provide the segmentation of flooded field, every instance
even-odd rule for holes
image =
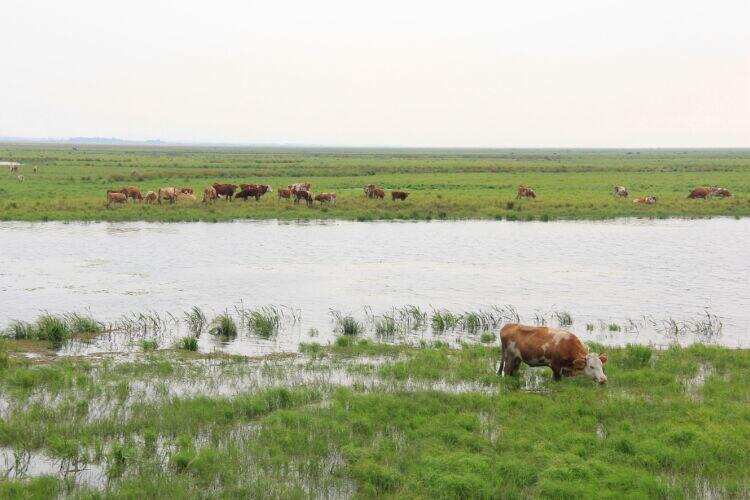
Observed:
[[[157,335],[162,346],[185,334],[184,313],[197,305],[209,320],[224,311],[236,318],[240,326],[238,337],[224,340],[205,334],[199,337],[200,351],[223,350],[231,353],[254,354],[296,350],[301,342],[328,343],[336,336],[337,318],[351,316],[368,336],[386,332],[392,340],[414,343],[424,340],[478,340],[485,331],[493,331],[509,320],[567,327],[586,339],[608,344],[711,341],[729,347],[750,347],[750,219],[644,220],[629,219],[606,222],[496,222],[492,221],[373,223],[328,222],[140,223],[0,223],[0,329],[14,320],[31,321],[42,313],[86,313],[105,323],[128,325],[129,337],[110,333],[91,343],[68,343],[63,352],[78,353],[126,349],[134,341]],[[267,340],[241,328],[251,311],[266,307],[278,312],[278,327]],[[455,318],[436,331],[436,316]]]

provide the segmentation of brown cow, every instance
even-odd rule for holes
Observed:
[[[278,195],[278,199],[279,198],[291,199],[292,193],[291,189],[279,188],[277,191]]]
[[[270,188],[266,185],[257,185],[251,184],[249,185],[245,185],[246,187],[242,189],[239,193],[235,194],[235,198],[242,198],[246,200],[250,197],[254,197],[258,201],[261,196],[267,192]]]
[[[128,199],[127,195],[117,191],[107,191],[107,205],[106,203],[107,208],[110,208],[112,204],[118,203],[122,203],[122,204],[126,203]]]
[[[644,204],[651,205],[656,203],[657,199],[655,196],[640,197],[633,200],[633,203],[638,204]]]
[[[143,197],[140,191],[137,187],[133,186],[129,186],[121,189],[120,192],[126,195],[126,196],[134,201],[142,201]]]
[[[156,202],[158,198],[156,193],[153,191],[148,191],[145,197],[144,198],[146,203],[148,204],[152,204]]]
[[[715,186],[709,187],[710,196],[716,196],[724,198],[727,197],[731,197],[731,193],[728,189],[721,187]]]
[[[336,194],[334,193],[323,193],[316,195],[314,198],[315,201],[319,201],[322,205],[325,202],[332,203],[330,204],[335,204],[336,200]]]
[[[703,187],[695,187],[686,198],[691,199],[696,199],[700,198],[707,199],[711,193],[709,188]]]
[[[183,187],[179,188],[179,193],[186,194],[194,194],[194,192],[193,188],[189,187]]]
[[[507,324],[501,329],[500,336],[502,347],[502,353],[498,374],[507,375],[513,375],[519,367],[522,361],[531,367],[548,366],[552,369],[554,380],[559,380],[564,376],[574,376],[583,373],[601,384],[606,382],[607,378],[603,371],[603,365],[607,362],[606,354],[589,353],[584,344],[572,333],[564,330],[551,328],[544,326],[529,326],[517,324]]]
[[[385,195],[385,191],[383,189],[379,188],[375,188],[373,191],[373,197],[379,199],[383,199]]]
[[[313,202],[312,194],[308,191],[304,190],[300,190],[293,192],[295,199],[293,203],[298,204],[301,199],[304,199],[307,205],[308,206],[312,206]]]
[[[628,197],[629,194],[627,189],[623,186],[614,186],[613,194],[617,197]]]
[[[363,189],[364,193],[367,198],[375,198],[376,196],[376,190],[381,189],[379,190],[383,190],[374,184],[370,184],[368,185],[363,187]]]
[[[177,189],[173,187],[163,187],[158,189],[157,196],[158,203],[161,204],[163,199],[167,199],[172,205],[175,201],[177,196]]]
[[[402,200],[402,201],[406,199],[408,197],[409,193],[404,191],[401,191],[395,190],[391,192],[392,201]]]
[[[203,200],[203,203],[213,202],[218,197],[215,188],[211,186],[204,188]]]
[[[524,197],[536,198],[536,195],[533,189],[529,187],[527,187],[523,185],[519,185],[517,192],[517,199]]]
[[[217,197],[225,197],[226,201],[231,201],[234,194],[238,187],[237,185],[231,184],[223,184],[215,183],[211,186],[216,190]]]

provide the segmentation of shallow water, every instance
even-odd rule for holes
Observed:
[[[429,311],[434,307],[459,312],[507,304],[515,306],[524,322],[531,322],[537,312],[550,319],[553,311],[569,311],[575,321],[570,328],[584,338],[610,344],[633,342],[664,344],[670,341],[643,317],[662,319],[670,317],[684,321],[701,316],[706,308],[722,319],[721,337],[712,339],[730,347],[750,346],[750,219],[715,219],[705,220],[621,220],[602,222],[508,222],[488,221],[359,223],[334,221],[294,223],[278,222],[188,223],[0,223],[0,328],[13,319],[32,320],[41,312],[89,312],[99,320],[113,321],[130,311],[153,311],[177,315],[195,305],[217,314],[241,302],[246,309],[267,305],[284,305],[301,312],[301,321],[287,326],[276,338],[266,341],[246,335],[226,344],[204,335],[201,339],[201,351],[218,349],[245,354],[295,350],[300,341],[329,342],[333,336],[330,309],[353,313],[363,319],[366,306],[376,314],[411,303]],[[120,340],[113,346],[78,346],[83,350],[120,350],[133,339]],[[623,331],[609,332],[603,325],[613,322],[623,325]],[[629,318],[643,323],[640,327],[624,328]],[[310,327],[320,331],[315,339],[308,336]],[[586,324],[599,325],[587,332]]]

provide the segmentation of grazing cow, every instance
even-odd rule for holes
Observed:
[[[38,168],[39,167],[35,166],[33,168],[33,172],[35,175],[38,171]]]
[[[295,183],[287,186],[292,192],[293,194],[297,191],[309,191],[311,187],[311,183]]]
[[[614,186],[614,193],[613,191],[614,196],[619,197],[628,197],[629,194],[627,189],[623,186]]]
[[[709,190],[711,196],[716,196],[724,198],[727,197],[731,197],[731,193],[728,189],[721,187],[715,186],[711,186]]]
[[[706,199],[710,196],[711,192],[709,188],[703,187],[695,187],[686,198],[691,199],[696,199],[701,198]]]
[[[269,186],[263,185],[257,185],[251,184],[248,185],[235,195],[235,198],[241,198],[246,201],[249,197],[253,197],[258,201],[261,196],[267,192]]]
[[[153,191],[148,191],[144,199],[147,204],[152,204],[156,202],[158,198],[156,193]]]
[[[640,197],[633,200],[633,203],[638,204],[644,204],[651,205],[656,203],[657,199],[655,196],[648,196],[644,197]]]
[[[20,182],[24,182],[25,178],[23,175],[19,174],[18,176],[17,174],[17,180]]]
[[[604,354],[590,353],[581,341],[573,334],[564,330],[551,328],[544,326],[529,326],[517,324],[507,324],[501,329],[500,336],[502,347],[502,353],[498,374],[507,375],[513,375],[519,367],[522,361],[531,367],[548,366],[552,369],[554,380],[558,381],[564,376],[574,376],[583,373],[602,385],[608,380],[603,371],[603,366],[606,362],[608,357]]]
[[[187,187],[181,187],[180,189],[179,187],[179,192],[183,194],[194,194],[194,192],[193,188]]]
[[[123,188],[119,191],[124,194],[129,198],[133,199],[133,201],[142,201],[143,199],[140,191],[137,187],[133,186],[130,186]]]
[[[278,195],[278,199],[279,198],[291,199],[292,193],[291,189],[279,188],[277,191]]]
[[[294,203],[298,204],[301,199],[304,199],[307,205],[308,206],[312,206],[313,202],[312,194],[308,191],[304,190],[299,190],[293,193],[295,198]]]
[[[315,196],[314,200],[319,202],[322,204],[325,202],[332,203],[330,204],[335,204],[336,200],[336,194],[334,193],[322,193]]]
[[[171,205],[176,201],[177,193],[177,189],[173,187],[164,187],[158,189],[157,198],[159,204],[161,204],[163,199],[167,199]]]
[[[373,197],[379,199],[383,199],[385,195],[385,191],[381,188],[375,188],[373,191]]]
[[[226,201],[231,201],[234,194],[238,187],[237,185],[231,184],[223,184],[215,183],[211,186],[216,190],[217,197],[225,197]]]
[[[391,192],[392,200],[393,201],[402,200],[402,201],[406,199],[408,197],[409,193],[404,191],[401,191],[395,190]]]
[[[218,197],[217,193],[214,187],[210,186],[205,188],[204,187],[203,198],[203,203],[207,203],[212,202]]]
[[[114,204],[119,203],[123,204],[127,202],[128,198],[127,195],[117,191],[107,191],[107,208],[110,208]]]
[[[17,173],[19,172],[19,165],[11,165],[10,164],[9,169],[10,174]]]
[[[527,187],[523,185],[519,185],[517,192],[517,199],[524,197],[535,198],[536,198],[536,195],[533,189],[529,187]]]
[[[376,196],[375,192],[380,188],[374,184],[370,184],[368,185],[363,187],[363,189],[364,193],[367,198],[373,198]]]

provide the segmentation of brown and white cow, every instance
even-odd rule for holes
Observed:
[[[126,196],[134,201],[142,201],[143,197],[140,191],[137,187],[133,186],[129,186],[121,189],[120,192],[126,195]]]
[[[107,208],[110,208],[114,204],[119,203],[123,204],[127,202],[128,196],[118,191],[107,191]]]
[[[311,184],[309,183],[295,183],[287,186],[291,191],[293,195],[296,195],[296,193],[302,191],[309,192],[311,188]]]
[[[402,200],[402,201],[406,199],[408,197],[409,193],[404,191],[395,190],[391,192],[392,200],[393,201]]]
[[[213,202],[218,197],[215,188],[211,186],[204,188],[203,195],[203,203]]]
[[[703,187],[695,187],[686,198],[691,199],[696,199],[701,198],[706,199],[710,196],[711,192],[709,188]]]
[[[158,189],[157,196],[158,203],[161,204],[163,199],[167,199],[171,205],[176,201],[177,195],[177,189],[173,187],[163,187]]]
[[[279,188],[277,191],[278,195],[278,199],[279,198],[291,199],[292,193],[291,189]]]
[[[619,197],[628,197],[629,194],[627,189],[623,186],[614,186],[613,192],[614,196]]]
[[[336,200],[336,194],[334,193],[322,193],[315,196],[314,200],[319,202],[322,204],[325,202],[333,204],[335,204]]]
[[[709,187],[709,192],[711,196],[716,196],[724,198],[727,197],[731,197],[731,193],[728,189],[721,187],[715,186],[711,186],[713,187]]]
[[[382,191],[383,190],[376,185],[374,184],[370,184],[363,187],[363,189],[364,193],[367,198],[375,198],[376,196],[376,191],[378,190]]]
[[[584,344],[572,333],[565,330],[551,328],[544,326],[529,326],[517,324],[507,324],[501,329],[500,336],[502,347],[502,354],[498,374],[507,375],[513,375],[519,367],[522,361],[531,367],[548,366],[552,369],[554,380],[559,380],[564,376],[575,376],[582,373],[601,384],[606,382],[607,378],[603,371],[603,365],[607,362],[606,354],[589,353]]]
[[[298,204],[300,200],[304,200],[308,207],[313,205],[313,199],[312,194],[308,191],[302,190],[293,192],[295,199],[293,203]]]
[[[650,196],[635,198],[632,203],[639,204],[644,204],[651,205],[656,203],[657,199],[655,196],[649,195]]]
[[[227,201],[231,201],[234,194],[238,187],[237,185],[231,184],[223,184],[215,183],[211,186],[215,189],[218,198],[224,196]]]
[[[529,187],[523,185],[519,185],[517,192],[517,199],[524,197],[535,198],[536,198],[536,195],[533,189]]]
[[[144,198],[146,203],[148,204],[152,204],[156,202],[158,198],[156,192],[152,191],[147,191],[146,195]]]

